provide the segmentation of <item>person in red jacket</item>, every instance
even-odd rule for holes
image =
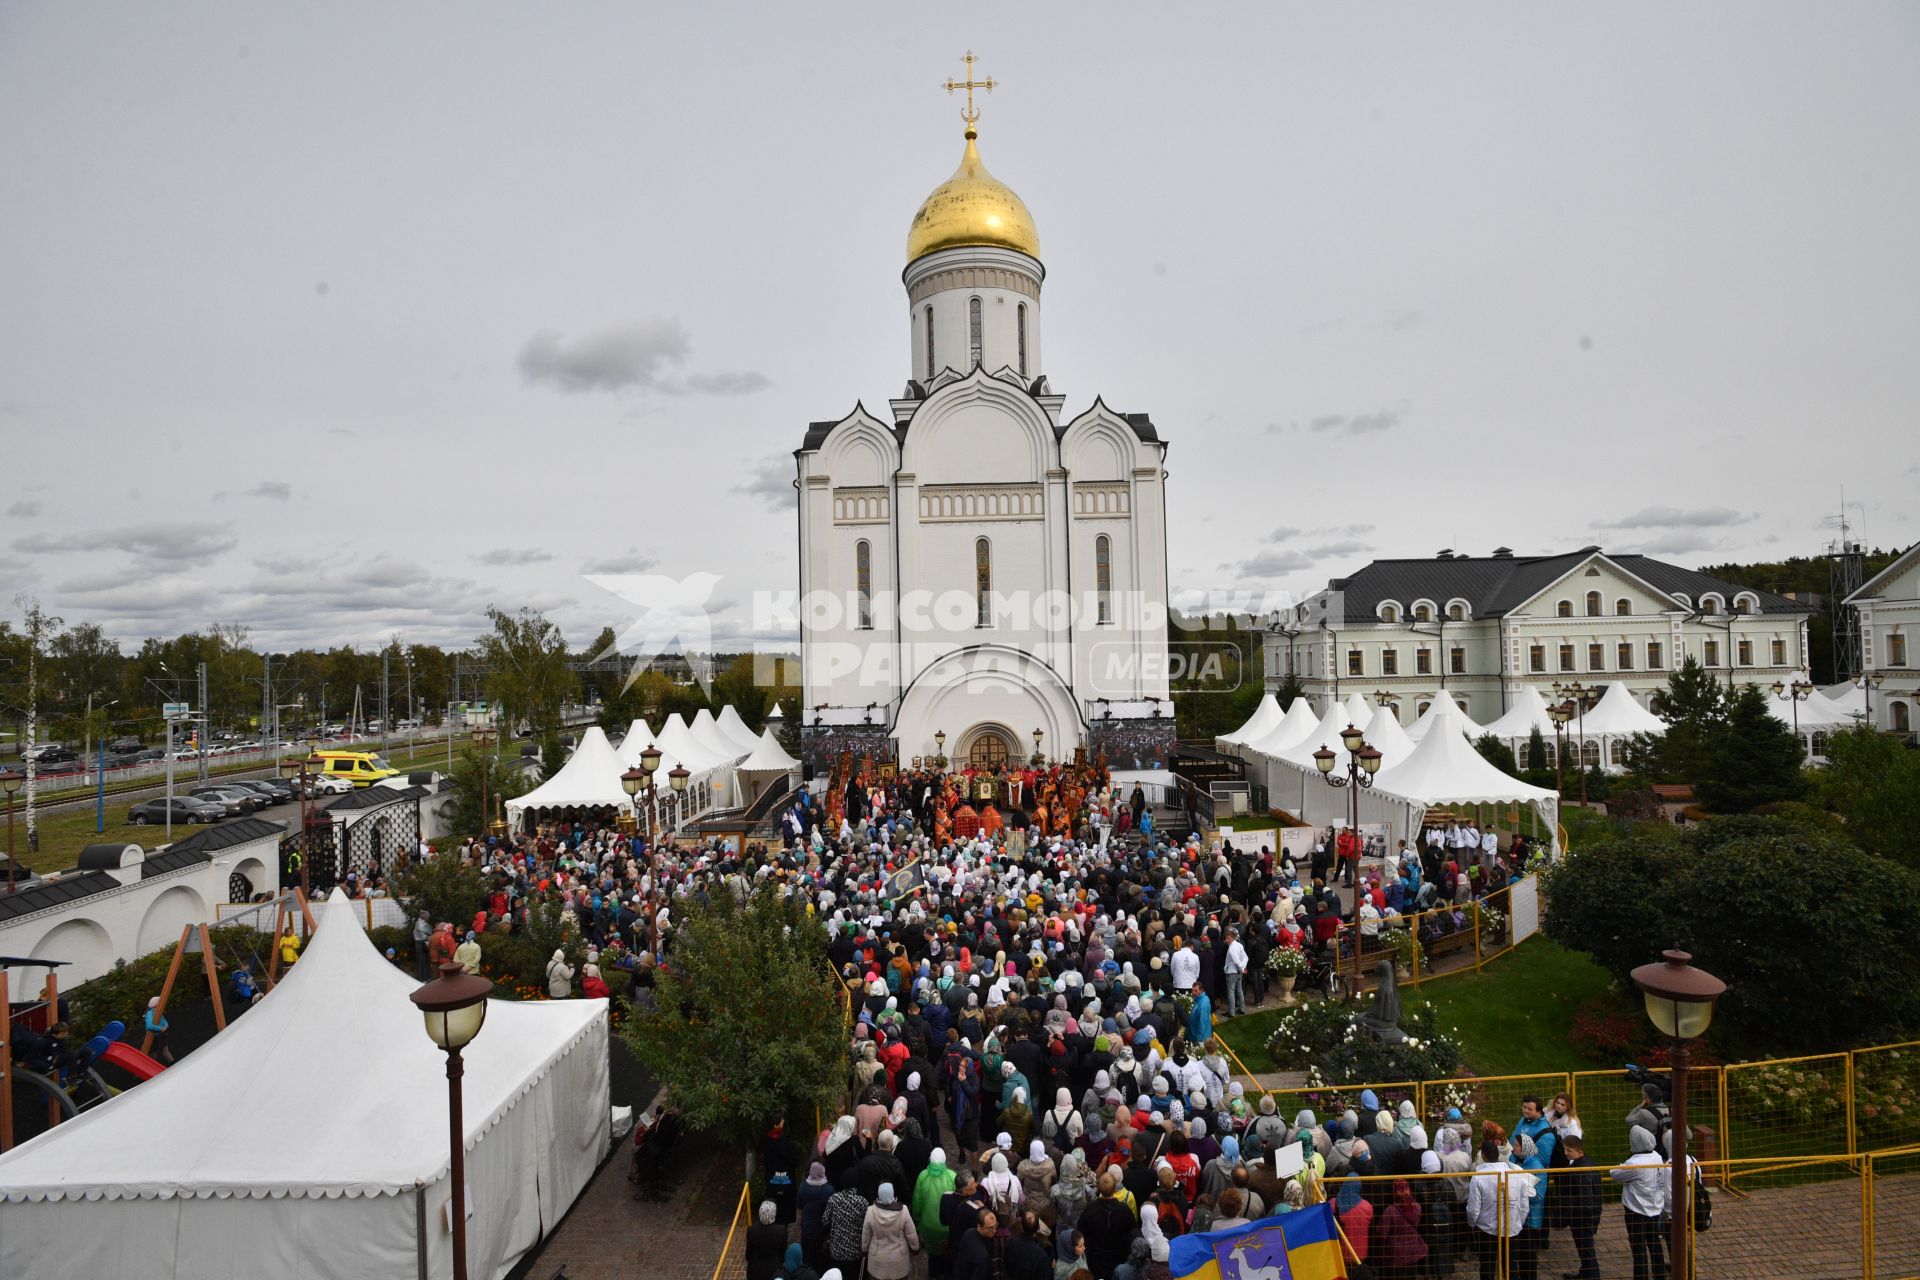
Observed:
[[[1372,1242],[1369,1259],[1377,1274],[1389,1278],[1405,1277],[1409,1280],[1417,1275],[1428,1254],[1429,1246],[1419,1233],[1422,1209],[1407,1180],[1403,1178],[1392,1183],[1391,1200],[1375,1217],[1372,1226]]]
[[[1357,832],[1350,828],[1345,828],[1340,831],[1336,839],[1336,850],[1339,863],[1339,872],[1344,887],[1352,887],[1356,880],[1362,844]]]

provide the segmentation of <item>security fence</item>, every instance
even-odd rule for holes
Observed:
[[[1385,918],[1361,926],[1344,920],[1338,930],[1340,982],[1350,990],[1364,992],[1381,984],[1381,964],[1392,964],[1399,985],[1415,985],[1433,978],[1478,969],[1538,932],[1541,900],[1537,875],[1532,875],[1463,904]]]

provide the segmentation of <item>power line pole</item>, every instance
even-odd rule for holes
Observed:
[[[391,648],[382,654],[381,700],[382,746],[383,755],[387,749],[387,741],[391,734],[391,722],[389,692]]]
[[[208,779],[208,752],[211,740],[208,695],[207,664],[201,661],[198,665],[198,689],[201,731],[196,759],[198,777],[202,782]]]

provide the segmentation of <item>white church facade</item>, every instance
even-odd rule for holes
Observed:
[[[903,394],[877,413],[858,403],[844,418],[812,423],[795,454],[799,495],[798,546],[804,692],[802,748],[816,769],[843,750],[901,762],[944,754],[958,765],[988,766],[1037,754],[1068,758],[1077,746],[1107,752],[1116,769],[1162,764],[1174,738],[1167,658],[1166,445],[1146,415],[1115,412],[1099,400],[1071,414],[1047,376],[1042,326],[1044,269],[1034,222],[1019,197],[985,171],[971,112],[960,169],[926,199],[912,221],[903,276],[909,376]]]

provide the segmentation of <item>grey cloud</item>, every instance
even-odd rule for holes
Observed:
[[[1309,425],[1314,432],[1338,431],[1342,434],[1357,435],[1384,432],[1398,425],[1404,417],[1404,411],[1384,408],[1374,412],[1350,416],[1340,415],[1329,415],[1313,418]]]
[[[775,457],[766,460],[756,469],[750,478],[732,487],[732,491],[760,499],[773,509],[788,509],[795,505],[797,495],[794,487],[795,471],[791,458]]]
[[[1318,558],[1330,558],[1357,554],[1371,550],[1371,544],[1352,539],[1345,539],[1311,548],[1309,554]]]
[[[1664,528],[1707,528],[1731,526],[1745,523],[1755,518],[1752,514],[1739,512],[1729,508],[1717,506],[1684,509],[1667,506],[1652,506],[1615,520],[1599,522],[1595,527],[1623,529]]]
[[[551,330],[541,330],[528,339],[516,362],[525,382],[547,385],[565,393],[614,392],[635,388],[671,394],[740,395],[760,391],[772,384],[763,374],[753,371],[727,371],[671,376],[691,356],[691,340],[679,320],[667,318],[607,328],[569,339]]]
[[[630,548],[625,554],[604,557],[586,562],[581,569],[581,574],[637,574],[651,571],[658,563],[654,557]]]
[[[12,503],[7,509],[6,514],[11,517],[30,518],[39,516],[43,510],[43,504],[37,500],[23,499]]]
[[[473,557],[480,563],[492,566],[518,566],[546,562],[554,558],[551,553],[535,548],[496,548]]]
[[[1417,310],[1403,310],[1390,317],[1387,323],[1389,328],[1395,331],[1405,331],[1414,327],[1421,323],[1424,318],[1424,313]]]
[[[1658,536],[1620,549],[1630,553],[1675,556],[1718,550],[1720,545],[1717,541],[1698,532],[1686,529],[1677,529]]]
[[[238,496],[267,499],[277,501],[288,501],[292,495],[292,489],[290,483],[279,481],[263,481],[252,488],[241,492]]]
[[[1267,537],[1266,541],[1277,542],[1282,541],[1299,536],[1302,531],[1296,527],[1282,526],[1272,531]]]
[[[39,534],[16,540],[14,549],[31,554],[49,554],[92,551],[117,551],[131,554],[156,564],[178,567],[209,561],[239,544],[231,526],[192,522],[162,523],[158,522],[53,535]]]
[[[1312,555],[1298,550],[1277,550],[1261,552],[1236,564],[1223,564],[1220,568],[1232,571],[1242,577],[1266,578],[1309,569],[1313,567],[1314,559]]]

